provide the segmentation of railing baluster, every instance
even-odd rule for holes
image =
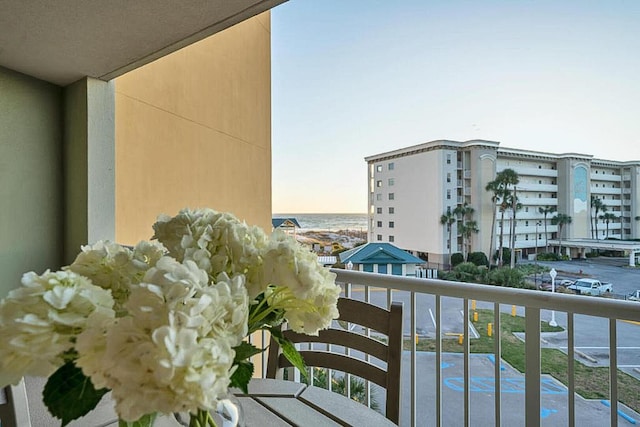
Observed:
[[[494,303],[494,327],[492,332],[494,339],[494,357],[495,361],[494,370],[494,396],[495,426],[500,427],[502,423],[501,422],[501,345],[500,322],[500,303]]]
[[[541,416],[540,417],[541,399],[541,369],[540,360],[541,356],[540,347],[540,309],[527,306],[525,309],[525,417],[527,427],[536,427],[540,426]]]
[[[442,339],[441,316],[441,295],[435,295],[435,326],[436,330],[435,334],[436,358],[435,362],[436,364],[435,368],[436,376],[436,426],[441,427],[442,425],[442,395],[441,397],[442,389],[442,344],[441,337]]]
[[[575,370],[574,325],[574,313],[568,312],[567,317],[568,348],[567,352],[568,356],[568,411],[569,427],[575,427]]]
[[[464,369],[464,423],[465,427],[469,427],[470,423],[470,369],[469,346],[469,300],[465,297],[463,300],[464,307],[463,312],[463,340],[464,338],[463,347]]]
[[[613,427],[617,426],[618,416],[618,398],[617,375],[618,370],[617,365],[617,323],[616,319],[609,319],[609,341],[610,363],[609,369],[610,377],[610,411],[611,421],[610,425]]]
[[[411,426],[417,426],[417,415],[416,408],[417,404],[416,393],[417,384],[416,375],[417,366],[416,349],[416,342],[415,338],[416,332],[416,311],[417,307],[416,300],[416,292],[412,291],[410,292],[411,303],[411,366],[410,370],[411,374]]]

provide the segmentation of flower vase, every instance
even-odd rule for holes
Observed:
[[[234,394],[230,393],[218,401],[217,407],[213,410],[209,411],[208,418],[206,411],[199,411],[197,415],[191,415],[188,413],[173,413],[174,417],[178,424],[185,427],[189,427],[190,423],[191,417],[198,417],[201,422],[196,426],[209,427],[245,427],[244,413],[239,400]],[[206,418],[206,424],[202,423]]]

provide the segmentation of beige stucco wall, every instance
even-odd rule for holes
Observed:
[[[248,223],[259,225],[269,232],[271,228],[271,145],[270,16],[267,12],[116,79],[116,241],[132,244],[152,236],[151,226],[159,213],[174,214],[184,207],[205,207],[232,212]]]
[[[39,274],[48,268],[55,269],[61,267],[63,246],[62,231],[63,218],[62,147],[61,109],[62,89],[56,86],[0,67],[0,273],[0,298],[4,297],[10,290],[17,287],[24,272],[34,271]]]

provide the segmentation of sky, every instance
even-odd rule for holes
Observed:
[[[640,1],[555,1],[291,0],[272,9],[272,196],[274,213],[365,213],[367,208],[367,171],[364,157],[443,138],[460,141],[479,139],[497,141],[504,147],[559,153],[579,153],[610,160],[640,160]]]

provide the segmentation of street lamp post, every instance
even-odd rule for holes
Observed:
[[[551,278],[552,284],[552,293],[555,293],[555,279],[557,275],[556,269],[552,268],[549,273]],[[557,323],[555,319],[555,312],[553,309],[551,312],[551,320],[548,324],[553,327],[557,326]]]

